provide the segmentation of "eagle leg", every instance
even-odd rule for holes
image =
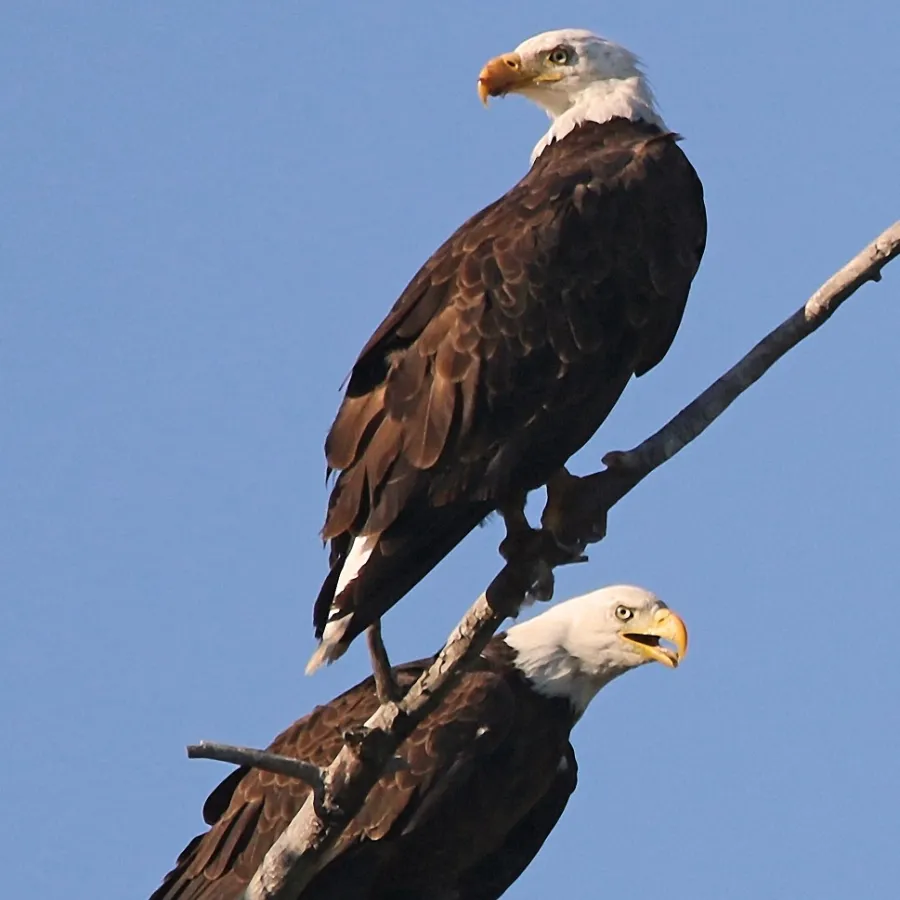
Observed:
[[[400,697],[399,689],[393,676],[392,669],[382,638],[380,618],[367,628],[366,635],[374,676],[377,696],[380,704],[399,701]]]
[[[506,529],[506,535],[499,547],[499,551],[503,558],[509,562],[523,556],[523,551],[533,549],[536,531],[530,524],[525,513],[527,494],[522,492],[506,503],[499,506],[498,511],[503,518]]]
[[[584,561],[583,552],[586,545],[580,533],[585,529],[572,520],[578,518],[574,513],[581,508],[580,500],[584,491],[584,479],[573,475],[563,465],[546,483],[547,499],[541,520],[543,528],[551,534],[560,548],[570,553],[575,561]],[[574,525],[575,534],[571,533]]]
[[[531,585],[528,592],[528,599],[545,601],[552,598],[554,585],[553,569],[545,562],[543,550],[546,545],[546,533],[540,529],[534,529],[529,523],[524,511],[527,498],[527,493],[523,492],[498,508],[506,527],[506,536],[500,545],[499,551],[508,564],[518,567],[526,574]]]

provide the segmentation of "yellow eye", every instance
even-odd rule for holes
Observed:
[[[555,65],[565,65],[569,63],[571,58],[571,51],[566,47],[560,46],[553,49],[548,55],[548,60]]]
[[[615,615],[619,620],[624,622],[630,620],[633,616],[633,611],[624,605],[618,605],[615,611]]]

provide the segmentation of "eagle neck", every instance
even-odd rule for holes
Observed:
[[[591,85],[578,94],[569,107],[559,111],[547,110],[552,120],[551,126],[534,148],[531,157],[532,164],[550,144],[563,138],[578,126],[586,122],[601,124],[620,118],[635,122],[642,121],[665,130],[665,125],[656,108],[652,91],[642,75],[635,75],[627,78],[602,80]]]
[[[601,647],[593,646],[596,651],[590,660],[578,651],[578,638],[573,636],[571,622],[564,619],[556,620],[547,614],[510,627],[503,640],[513,653],[512,663],[521,673],[535,692],[545,697],[569,700],[576,721],[582,715],[598,692],[608,683],[628,669],[628,665],[620,665],[615,653],[604,653]],[[617,640],[611,634],[610,641]]]

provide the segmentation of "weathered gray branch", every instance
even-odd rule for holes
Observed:
[[[506,565],[458,625],[432,666],[424,673],[401,701],[383,704],[369,720],[359,740],[350,741],[324,773],[325,791],[320,810],[311,798],[272,847],[244,894],[244,900],[294,900],[329,859],[337,837],[359,809],[398,746],[451,686],[455,673],[482,650],[505,617],[516,612],[541,569],[573,560],[553,540],[543,541],[531,565]],[[575,546],[603,538],[608,510],[640,481],[694,439],[781,356],[825,322],[843,301],[869,280],[878,280],[883,266],[900,253],[900,222],[894,224],[823,285],[799,311],[771,333],[735,366],[655,434],[630,451],[606,454],[603,461],[609,468],[581,480],[563,510],[562,521],[554,521]]]
[[[843,302],[868,281],[880,281],[882,268],[900,253],[900,220],[888,228],[818,289],[803,306],[750,350],[742,359],[658,431],[633,449],[607,453],[603,458],[606,469],[581,479],[577,489],[567,499],[564,522],[554,522],[554,530],[569,543],[601,541],[606,532],[606,515],[614,505],[648,475],[701,434],[741,394],[764,375],[782,356],[825,323]]]
[[[287,900],[298,897],[314,875],[330,861],[330,852],[342,829],[360,810],[369,791],[381,775],[398,746],[440,701],[465,663],[481,652],[504,619],[517,611],[531,582],[531,573],[506,565],[475,603],[455,629],[429,669],[416,681],[401,701],[383,704],[365,724],[361,740],[348,742],[325,772],[325,797],[318,814],[313,800],[308,800],[270,850],[244,894],[244,900]]]
[[[202,741],[197,744],[187,745],[187,756],[192,759],[208,759],[231,763],[241,766],[253,767],[299,779],[311,787],[319,801],[324,800],[324,771],[316,765],[290,757],[255,749],[207,741]]]
[[[771,366],[802,340],[823,325],[847,298],[868,281],[880,281],[882,268],[900,253],[900,220],[884,232],[822,285],[802,307],[755,346],[749,353],[661,429],[630,451],[607,454],[602,462],[611,467],[650,472],[666,461],[705,430],[736,398],[765,374]]]

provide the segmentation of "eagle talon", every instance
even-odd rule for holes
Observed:
[[[584,553],[588,542],[580,538],[569,541],[565,541],[558,535],[549,529],[545,528],[545,530],[554,543],[555,547],[564,554],[566,558],[557,564],[564,565],[587,562],[589,557]]]
[[[555,585],[555,578],[551,566],[541,558],[533,564],[536,571],[533,573],[534,579],[525,596],[525,603],[546,602],[552,599]]]
[[[527,495],[523,494],[514,501],[500,508],[500,512],[506,526],[506,535],[498,548],[501,555],[507,563],[524,567],[532,565],[533,561],[544,557],[547,544],[547,533],[542,529],[533,528],[528,521],[524,509]]]
[[[543,556],[546,546],[547,533],[542,529],[529,528],[513,532],[508,530],[507,535],[499,546],[499,552],[507,563],[514,564],[528,565],[535,559]]]
[[[569,557],[558,565],[582,564],[589,561],[589,557],[583,552],[585,548],[584,544],[579,542],[579,545],[565,545],[559,544],[560,549]]]
[[[593,537],[597,527],[588,527],[581,521],[580,508],[583,503],[585,490],[584,483],[586,479],[570,474],[565,467],[561,467],[547,483],[547,501],[541,517],[542,526],[552,535],[559,548],[574,557],[581,557],[588,541],[584,536],[585,529],[589,530],[589,537]]]
[[[540,555],[551,566],[582,558],[579,541],[593,543],[604,534],[606,511],[645,469],[626,453],[607,457],[612,469],[579,479],[562,467],[596,433],[633,377],[642,375],[662,361],[678,329],[707,238],[702,183],[658,111],[637,60],[627,49],[581,29],[565,29],[537,35],[487,62],[477,77],[481,99],[519,93],[545,110],[553,121],[531,155],[532,166],[515,187],[458,228],[419,269],[359,353],[325,442],[326,464],[336,474],[321,535],[330,541],[329,568],[314,605],[314,624],[322,642],[308,669],[336,660],[361,631],[392,607],[492,513],[502,513],[509,532],[500,550],[521,590],[532,584],[532,562]],[[525,514],[525,495],[543,485],[548,489],[542,524],[558,541],[534,539]],[[391,696],[386,678],[380,699]]]

